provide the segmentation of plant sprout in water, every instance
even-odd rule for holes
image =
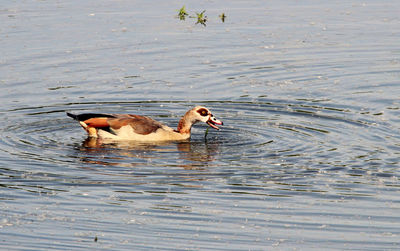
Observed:
[[[205,133],[204,137],[206,141],[207,140],[208,130],[209,132],[209,128],[208,126],[205,132]]]
[[[204,15],[205,11],[206,10],[202,11],[201,13],[197,13],[196,11],[197,19],[197,20],[196,24],[200,24],[199,23],[203,25],[204,26],[206,26],[207,16]]]
[[[225,22],[226,17],[225,13],[223,13],[220,15],[219,16],[222,22]]]
[[[178,17],[180,20],[185,20],[186,18],[187,15],[188,17],[188,14],[185,9],[185,6],[184,6],[179,10]]]
[[[185,6],[184,5],[181,9],[180,7],[177,17],[181,20],[186,20],[186,17],[194,18],[197,19],[196,24],[201,24],[204,26],[206,26],[207,18],[208,18],[205,14],[206,10],[203,10],[203,11],[199,13],[198,12],[194,13],[197,15],[193,16],[189,16],[189,15],[186,10]],[[226,17],[225,13],[221,13],[219,16],[222,22],[225,22]]]

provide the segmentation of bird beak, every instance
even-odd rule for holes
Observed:
[[[217,125],[223,125],[223,122],[217,119],[212,115],[211,115],[206,123],[213,128],[217,130],[219,130],[219,126],[218,128]]]

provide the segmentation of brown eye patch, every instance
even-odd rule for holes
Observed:
[[[207,116],[208,114],[208,110],[203,108],[200,109],[196,111],[202,116]]]

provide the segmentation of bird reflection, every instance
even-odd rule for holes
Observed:
[[[175,166],[177,165],[185,169],[206,169],[219,153],[219,143],[215,141],[210,142],[206,141],[193,141],[152,143],[148,143],[128,141],[120,141],[106,142],[100,139],[89,137],[83,141],[79,150],[84,156],[81,155],[80,160],[86,163],[110,166],[126,166],[135,167],[156,165],[160,165],[160,160],[164,160],[165,166],[171,165]]]

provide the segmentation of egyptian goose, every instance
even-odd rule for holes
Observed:
[[[86,113],[77,115],[66,112],[68,116],[80,122],[80,124],[86,131],[90,137],[105,139],[116,140],[152,141],[150,142],[161,141],[173,141],[186,140],[190,138],[192,126],[197,122],[201,121],[206,123],[213,128],[219,130],[218,125],[223,125],[222,121],[216,119],[207,108],[201,106],[197,106],[187,112],[180,120],[178,124],[177,131],[157,121],[145,116],[126,114],[106,114]]]

